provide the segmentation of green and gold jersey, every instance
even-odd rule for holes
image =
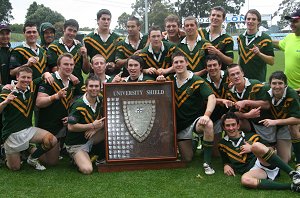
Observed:
[[[129,76],[125,78],[124,78],[123,82],[145,82],[149,81],[147,82],[155,81],[155,77],[154,79],[152,76],[145,74],[142,73],[136,80],[133,80],[129,77],[131,76]]]
[[[80,95],[81,93],[81,88],[84,82],[84,80],[82,74],[83,59],[79,52],[79,50],[82,46],[80,42],[76,40],[74,40],[74,45],[70,48],[67,47],[64,43],[61,37],[59,40],[55,40],[54,42],[49,45],[47,53],[48,59],[48,67],[51,68],[57,66],[57,60],[60,55],[64,53],[69,53],[73,55],[74,62],[75,64],[73,72],[73,76],[74,75],[79,79],[80,83],[76,85],[75,95]]]
[[[250,170],[254,165],[257,158],[256,157],[251,151],[251,153],[247,153],[240,155],[241,150],[240,148],[243,144],[244,146],[244,141],[251,143],[257,142],[261,142],[261,138],[258,134],[248,133],[241,132],[241,137],[236,139],[232,138],[230,138],[226,135],[222,140],[220,140],[218,147],[221,157],[224,166],[226,164],[231,166],[234,170],[237,173],[242,174]]]
[[[201,37],[207,40],[208,41],[210,41],[213,46],[220,51],[225,55],[232,58],[233,60],[234,56],[233,50],[234,44],[233,38],[230,35],[226,34],[226,32],[223,28],[220,35],[216,38],[212,40],[210,34],[209,27],[207,28],[199,28],[198,31]],[[222,66],[222,70],[225,70],[227,67],[227,65],[223,63]]]
[[[276,102],[274,96],[273,98],[272,90],[269,85],[265,85],[268,95],[267,93],[267,98],[271,105],[270,109],[271,113],[272,119],[285,119],[291,117],[300,118],[300,108],[299,97],[296,91],[294,90],[290,87],[286,87],[285,91],[281,100],[277,101]],[[270,113],[269,116],[270,118]]]
[[[14,69],[27,63],[29,58],[32,57],[38,57],[38,62],[30,67],[33,71],[33,77],[31,78],[35,79],[42,76],[42,75],[46,70],[47,62],[47,58],[46,51],[37,44],[37,50],[34,50],[29,47],[24,41],[23,44],[14,48],[11,53],[10,62],[10,69]]]
[[[267,64],[258,56],[253,53],[251,49],[255,46],[259,47],[260,52],[266,55],[270,56],[274,56],[274,51],[272,41],[269,35],[266,34],[260,31],[258,31],[254,36],[253,34],[252,38],[247,35],[246,32],[238,37],[238,52],[240,57],[239,59],[239,63],[243,70],[246,77],[250,79],[256,79],[262,82],[265,82],[266,78]]]
[[[190,72],[189,77],[184,84],[180,87],[178,87],[176,74],[174,75],[169,75],[166,80],[170,80],[174,81],[175,97],[176,108],[176,112],[177,130],[178,132],[186,128],[192,124],[198,117],[203,115],[206,109],[206,103],[208,98],[213,92],[201,77],[197,76]]]
[[[95,30],[87,35],[83,40],[86,48],[87,48],[87,52],[90,57],[91,58],[97,54],[100,54],[105,58],[106,62],[115,62],[115,60],[117,44],[121,39],[116,33],[112,32],[110,32],[110,36],[108,37],[106,41],[103,41],[98,33],[98,32],[97,28]],[[116,74],[120,72],[121,71],[114,71],[114,74]]]
[[[63,124],[62,119],[66,117],[68,117],[68,110],[70,106],[72,100],[74,87],[71,81],[69,81],[69,85],[65,85],[69,87],[66,89],[67,93],[66,98],[62,98],[59,100],[52,101],[54,102],[48,106],[44,108],[40,108],[39,111],[39,117],[37,121],[37,126],[50,132],[55,135],[63,128]],[[62,89],[65,87],[58,73],[59,72],[56,72],[52,74],[54,81],[51,85],[47,83],[42,83],[39,87],[38,91],[42,93],[44,93],[50,96],[57,93]]]
[[[225,99],[226,90],[225,87],[229,82],[227,72],[221,70],[221,81],[218,87],[212,80],[208,73],[204,79],[205,81],[213,92],[213,93],[216,97],[217,98]],[[227,112],[228,109],[223,105],[216,105],[216,106],[211,116],[210,117],[212,121],[216,121],[220,119],[223,114]]]
[[[1,75],[1,84],[6,85],[4,84],[8,84],[11,81],[9,69],[10,56],[12,49],[9,44],[7,47],[0,47],[0,57]]]
[[[76,100],[72,105],[70,109],[70,113],[68,119],[68,123],[72,125],[79,123],[80,124],[88,124],[93,122],[97,119],[100,119],[103,115],[102,97],[98,97],[97,100],[97,104],[95,109],[92,109],[87,101],[85,94],[84,96]],[[85,131],[81,132],[76,132],[68,131],[67,133],[66,140],[66,144],[69,145],[77,145],[84,144],[88,141],[85,137]]]
[[[212,45],[206,40],[201,38],[198,34],[196,46],[191,50],[188,47],[186,38],[185,38],[177,45],[177,49],[183,53],[187,59],[188,61],[188,69],[193,72],[197,72],[202,70],[205,69],[205,62],[204,64],[206,52],[205,48],[210,45]]]
[[[170,67],[171,67],[172,63],[171,57],[176,48],[175,44],[169,42],[163,41],[162,40],[162,44],[161,51],[157,54],[153,51],[152,46],[151,44],[143,49],[142,49],[140,54],[138,55],[142,57],[146,64],[144,68],[145,69],[152,67],[156,68],[157,69],[161,68],[166,69]]]
[[[41,83],[41,78],[37,78],[31,82],[26,91],[21,91],[15,88],[13,90],[14,95],[18,97],[5,107],[2,113],[2,121],[3,125],[2,132],[2,138],[4,141],[8,138],[10,134],[15,133],[32,126],[32,116],[36,98],[37,90],[37,84]],[[0,98],[0,102],[3,102],[12,91],[4,89],[1,93]]]

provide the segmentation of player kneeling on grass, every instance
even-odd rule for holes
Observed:
[[[89,152],[92,146],[104,140],[104,120],[102,106],[102,98],[99,96],[101,84],[100,79],[96,75],[92,74],[87,78],[85,85],[86,87],[86,93],[80,98],[71,106],[70,113],[68,119],[68,130],[66,140],[67,150],[73,159],[75,163],[78,167],[80,172],[84,174],[91,174],[93,170],[93,167],[89,156]]]
[[[37,87],[36,85],[40,83],[42,78],[46,80],[45,75],[52,76],[46,72],[43,76],[32,81],[32,69],[26,66],[23,66],[18,68],[16,76],[17,81],[12,81],[12,90],[3,90],[0,99],[0,113],[3,112],[3,124],[2,137],[4,141],[4,145],[7,163],[8,168],[12,170],[19,170],[21,166],[20,152],[29,148],[29,143],[37,143],[37,149],[28,157],[27,162],[38,170],[45,170],[46,168],[40,164],[38,158],[52,148],[57,144],[57,139],[52,134],[45,130],[37,127],[32,127],[32,117],[37,91]]]
[[[243,174],[241,178],[241,182],[245,187],[263,189],[269,189],[280,190],[289,189],[296,192],[300,192],[300,174],[292,169],[289,165],[285,163],[277,156],[272,148],[270,148],[259,142],[261,140],[259,135],[250,133],[245,133],[239,130],[240,125],[238,117],[234,113],[230,112],[223,116],[222,121],[222,125],[227,135],[219,142],[219,149],[224,166],[224,175],[233,176],[237,173]],[[288,173],[292,180],[292,183],[280,183],[273,181],[279,173],[279,168],[285,172]]]

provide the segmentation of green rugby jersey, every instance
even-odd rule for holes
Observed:
[[[220,51],[225,55],[232,58],[233,60],[234,56],[233,50],[234,44],[233,38],[229,35],[228,35],[224,29],[222,29],[221,34],[216,38],[212,40],[210,35],[210,31],[209,27],[207,28],[199,28],[198,31],[201,37],[207,40],[208,41],[210,41],[213,46]],[[222,66],[222,70],[225,70],[227,67],[227,65],[223,63]]]
[[[225,85],[229,83],[227,72],[221,70],[221,81],[219,86],[217,87],[208,74],[206,76],[204,79],[207,84],[213,92],[213,93],[216,97],[217,98],[225,99],[225,94],[226,92]],[[227,112],[228,109],[224,106],[226,105],[216,105],[216,106],[211,116],[210,117],[212,121],[216,121],[220,119],[223,114]]]
[[[23,42],[23,44],[14,48],[11,53],[10,62],[10,69],[14,69],[27,63],[29,58],[32,57],[37,57],[39,58],[37,63],[29,67],[33,70],[33,77],[31,78],[35,79],[42,76],[42,75],[46,70],[47,62],[47,58],[46,51],[37,44],[37,49],[36,51],[31,49],[30,46]]]
[[[296,91],[290,87],[286,87],[286,89],[282,98],[283,99],[276,102],[273,96],[272,91],[269,85],[265,85],[268,95],[267,93],[267,98],[271,105],[270,111],[271,113],[272,119],[285,119],[291,117],[300,118],[300,108],[299,97]],[[269,116],[270,118],[270,113]]]
[[[9,45],[5,47],[0,47],[0,57],[1,75],[1,84],[4,84],[2,85],[8,84],[11,80],[9,70],[10,55],[12,50],[9,43]]]
[[[186,81],[181,87],[178,87],[176,78],[176,74],[174,75],[169,75],[166,80],[170,80],[174,81],[175,97],[176,111],[176,115],[177,131],[179,132],[184,129],[191,125],[198,117],[203,115],[206,109],[206,103],[208,98],[213,92],[201,77],[197,76],[190,72],[189,78]]]
[[[4,142],[8,138],[10,134],[21,131],[22,130],[28,128],[32,126],[32,116],[36,98],[37,90],[37,84],[41,83],[41,78],[37,78],[31,82],[25,92],[20,91],[16,89],[13,90],[16,97],[12,102],[5,107],[2,113],[2,121],[3,125],[2,132],[2,138]],[[11,92],[11,90],[3,89],[0,95],[0,102],[3,102]]]
[[[151,44],[143,49],[142,49],[140,54],[138,55],[142,57],[146,64],[144,68],[145,69],[152,67],[156,68],[157,69],[161,68],[166,69],[170,67],[171,67],[172,63],[171,57],[176,48],[175,44],[169,42],[163,41],[162,42],[162,46],[161,50],[159,54],[155,54],[152,48]]]
[[[68,110],[70,106],[72,100],[74,87],[71,81],[69,81],[69,84],[67,90],[66,88],[67,94],[66,98],[61,98],[60,100],[56,100],[52,102],[49,106],[42,108],[39,109],[39,117],[37,121],[37,126],[50,132],[55,135],[63,128],[63,124],[62,120],[64,117],[68,117]],[[38,91],[42,93],[44,93],[50,96],[54,94],[59,92],[61,89],[65,87],[58,73],[59,72],[56,72],[52,74],[54,81],[51,85],[47,83],[42,83],[39,87]]]
[[[57,66],[57,60],[60,55],[64,53],[69,53],[73,55],[74,62],[75,64],[73,72],[73,76],[74,75],[79,79],[80,83],[76,85],[76,88],[75,95],[80,95],[81,93],[81,88],[84,83],[84,80],[82,74],[83,59],[79,52],[79,50],[82,46],[80,42],[76,40],[74,40],[74,45],[70,48],[66,47],[63,42],[62,38],[58,39],[60,40],[55,40],[54,42],[49,45],[47,53],[48,59],[48,67],[51,68]]]
[[[203,40],[199,34],[197,38],[197,43],[195,47],[191,50],[189,49],[187,43],[186,38],[185,38],[177,45],[177,49],[183,53],[187,59],[188,61],[188,69],[193,72],[197,72],[202,70],[205,69],[205,65],[204,61],[205,61],[206,52],[205,48],[210,45],[212,45],[206,40],[204,38]]]
[[[239,59],[239,63],[243,70],[246,77],[250,79],[256,79],[262,82],[265,82],[266,78],[267,65],[261,58],[254,54],[251,50],[254,46],[255,45],[259,48],[260,52],[266,55],[275,57],[274,56],[274,51],[272,41],[269,35],[266,34],[260,31],[258,31],[255,35],[253,39],[249,40],[247,37],[246,32],[238,36],[238,52],[240,57]]]
[[[251,151],[251,153],[247,153],[240,155],[241,150],[240,148],[243,144],[244,146],[244,141],[252,142],[252,143],[256,142],[260,142],[261,140],[260,136],[257,134],[249,133],[245,133],[241,132],[241,137],[237,139],[230,139],[227,135],[221,140],[220,141],[218,147],[221,157],[223,164],[223,165],[227,164],[231,166],[234,170],[237,173],[242,174],[250,170],[254,165],[257,158],[256,157]]]
[[[97,100],[97,105],[95,109],[93,111],[92,109],[89,105],[87,101],[85,94],[84,96],[76,100],[72,105],[70,109],[70,113],[68,119],[68,123],[71,124],[78,124],[76,123],[83,124],[88,124],[93,122],[97,119],[100,119],[103,115],[102,97],[98,97]],[[69,145],[77,145],[84,144],[88,141],[85,137],[85,131],[81,132],[74,132],[68,131],[67,133],[66,140],[66,144]]]

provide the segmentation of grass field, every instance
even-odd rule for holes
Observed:
[[[89,176],[85,176],[76,171],[76,167],[69,165],[69,160],[65,157],[57,167],[47,167],[47,170],[42,172],[37,171],[30,167],[25,163],[20,171],[16,172],[9,171],[4,166],[0,167],[1,182],[0,187],[0,197],[97,197],[162,197],[166,198],[171,197],[208,197],[212,198],[219,197],[225,198],[228,197],[232,198],[239,197],[250,198],[270,197],[274,198],[293,197],[297,197],[298,194],[288,191],[277,191],[251,190],[243,188],[240,184],[240,176],[232,177],[228,177],[224,176],[220,158],[213,159],[213,165],[217,173],[212,176],[206,176],[202,169],[203,158],[199,151],[197,154],[192,162],[184,169],[155,170],[108,173],[99,173],[95,172]],[[284,60],[283,53],[276,51],[276,63],[273,67],[268,66],[268,76],[272,71],[279,70],[283,70]],[[291,182],[286,174],[282,172],[279,181],[286,182]],[[196,176],[200,173],[200,177]]]

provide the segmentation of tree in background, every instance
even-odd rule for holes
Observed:
[[[114,31],[116,31],[122,34],[125,34],[127,29],[127,22],[128,18],[132,15],[125,13],[127,12],[123,12],[118,18],[118,25],[116,26]]]
[[[60,27],[60,24],[64,22],[65,20],[65,18],[59,13],[50,9],[49,7],[46,7],[42,4],[40,5],[35,2],[33,2],[29,7],[27,10],[27,13],[25,17],[25,21],[30,21],[36,23],[38,26],[39,27],[41,23],[45,22],[49,22],[55,26]],[[60,37],[62,34],[62,29],[61,31],[59,27],[56,31],[56,37]]]
[[[157,25],[164,29],[164,19],[170,14],[176,14],[176,11],[173,3],[170,2],[170,0],[148,0],[148,18],[149,26],[153,25]],[[145,1],[143,0],[136,0],[136,3],[132,5],[133,11],[133,15],[142,19],[143,23],[144,25],[145,23],[145,15],[144,17],[145,9]],[[144,28],[141,29],[144,30]]]
[[[0,22],[4,22],[9,23],[10,20],[14,18],[13,17],[12,14],[11,16],[12,6],[9,0],[0,0]]]
[[[211,7],[212,8],[216,6],[221,6],[225,9],[227,13],[235,14],[239,14],[240,10],[240,8],[244,5],[245,1],[246,0],[217,0],[213,1],[201,0],[178,0],[175,4],[175,5],[178,9],[178,13],[180,18],[183,18],[189,16],[193,16],[197,18],[208,17],[210,14]]]
[[[299,9],[300,5],[300,1],[298,0],[283,0],[279,5],[278,11],[274,12],[273,17],[278,16],[280,16],[280,21],[278,23],[279,28],[281,29],[288,25],[289,23],[289,21],[285,20],[284,17],[285,16],[289,15],[294,12],[298,9]]]

